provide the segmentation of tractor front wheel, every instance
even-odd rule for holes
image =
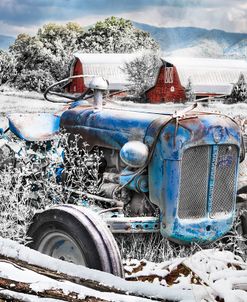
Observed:
[[[123,273],[120,254],[117,245],[113,236],[99,216],[90,210],[81,206],[63,205],[51,208],[35,215],[32,223],[28,231],[27,235],[33,239],[29,246],[32,248],[50,256],[66,261],[107,272],[122,277]]]

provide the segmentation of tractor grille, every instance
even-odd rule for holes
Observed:
[[[200,146],[195,148],[190,148],[185,151],[183,156],[181,170],[181,177],[180,196],[178,212],[178,216],[183,219],[190,218],[195,218],[204,217],[206,212],[207,205],[208,179],[209,172],[210,150],[209,146]]]
[[[213,200],[211,210],[210,217],[214,218],[220,215],[228,213],[232,211],[234,203],[235,198],[234,194],[235,188],[235,169],[237,162],[237,156],[238,154],[236,146],[231,146],[221,145],[218,151],[217,163],[217,167],[215,175],[215,183],[213,193]]]
[[[237,147],[233,145],[228,145],[208,146],[199,146],[187,149],[183,155],[181,167],[180,196],[179,195],[178,214],[179,218],[184,219],[192,219],[205,217],[208,215],[212,218],[231,212],[234,204],[235,173],[238,153]]]

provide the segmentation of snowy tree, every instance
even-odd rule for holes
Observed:
[[[247,84],[244,75],[241,73],[237,82],[234,86],[230,98],[231,103],[244,102],[246,102],[247,100]]]
[[[155,50],[159,49],[157,42],[152,38],[149,33],[143,31],[135,28],[131,22],[122,18],[118,18],[111,16],[113,17],[108,18],[103,21],[98,22],[85,33],[81,44],[83,51],[95,53],[99,52],[116,53],[129,53],[144,49],[151,49]]]
[[[127,75],[128,79],[130,83],[130,87],[135,97],[140,96],[142,97],[147,89],[152,87],[155,83],[156,77],[157,79],[158,72],[162,63],[160,58],[161,56],[158,50],[153,52],[149,50],[143,52],[142,55],[138,56],[130,62],[125,63],[124,70]]]
[[[69,56],[74,52],[80,48],[81,41],[83,38],[83,29],[79,24],[70,22],[69,24],[63,25],[52,23],[47,24],[38,30],[37,37],[43,44],[45,48],[50,50],[52,54],[60,57],[65,58]]]
[[[69,66],[73,56],[73,53],[79,49],[81,40],[82,38],[83,30],[77,23],[69,23],[66,25],[59,25],[51,23],[39,28],[37,35],[33,37],[26,34],[22,34],[18,36],[14,44],[10,47],[10,51],[17,61],[16,69],[18,74],[13,84],[20,89],[28,89],[42,91],[54,82],[59,80],[68,76],[69,72]]]
[[[189,76],[188,81],[188,82],[185,89],[185,93],[187,101],[193,102],[194,100],[195,102],[196,97],[194,92],[193,90],[193,86],[191,78]]]
[[[51,67],[57,60],[56,56],[51,54],[50,50],[45,48],[42,42],[36,37],[32,37],[25,34],[20,34],[17,38],[14,44],[10,48],[10,52],[15,58],[17,63],[16,65],[17,75],[14,81],[15,86],[20,89],[32,89],[36,90],[41,91],[41,87],[43,87],[44,82],[48,85],[55,81],[54,77],[52,76]],[[46,70],[46,74],[44,78],[45,81],[42,83],[42,75]],[[34,80],[35,74],[39,76],[39,80]],[[51,81],[47,81],[48,78]]]
[[[12,55],[10,53],[0,50],[0,85],[13,80],[15,78],[16,74],[16,62]]]

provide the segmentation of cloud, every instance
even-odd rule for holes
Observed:
[[[209,6],[205,2],[203,8],[199,5],[191,7],[184,6],[176,7],[174,10],[167,6],[156,8],[158,7],[151,7],[128,13],[122,13],[117,16],[127,17],[135,21],[151,24],[162,27],[185,27],[183,26],[199,27],[209,29],[219,29],[232,32],[246,32],[247,26],[247,7],[243,10],[243,1],[235,1],[240,4],[235,6],[233,5],[233,1],[224,0],[226,1],[217,1],[218,4]],[[221,2],[221,6],[218,2]]]
[[[192,6],[197,4],[199,0],[154,0],[150,2],[150,0],[141,0],[137,1],[129,0],[123,0],[119,1],[111,0],[34,0],[24,0],[20,1],[16,0],[1,0],[0,5],[0,20],[1,20],[9,24],[18,24],[23,25],[32,24],[35,22],[39,23],[45,20],[61,20],[77,18],[95,14],[99,16],[104,15],[108,13],[115,14],[126,12],[130,12],[138,10],[141,8],[156,7],[168,6],[169,7],[177,7]]]
[[[0,32],[4,34],[5,30],[9,34],[16,35],[24,30],[29,33],[34,33],[38,27],[48,22],[52,22],[65,23],[71,21],[79,21],[82,26],[86,26],[112,15],[123,17],[136,21],[161,26],[189,26],[209,28],[217,28],[229,31],[237,31],[242,32],[246,31],[247,25],[247,9],[246,0],[220,0],[216,1],[208,0],[142,0],[135,1],[131,0],[122,0],[120,1],[112,0],[18,0],[0,0]]]

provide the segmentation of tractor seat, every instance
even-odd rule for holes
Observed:
[[[59,132],[60,126],[60,117],[53,114],[47,113],[30,113],[18,114],[17,113],[8,115],[9,123],[9,127],[12,132],[21,139],[32,142],[33,141],[43,141],[50,140]]]

